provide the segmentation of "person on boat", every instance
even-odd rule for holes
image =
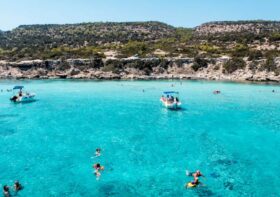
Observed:
[[[23,94],[21,88],[19,92],[19,97],[22,97]]]
[[[95,154],[96,158],[97,157],[101,156],[101,149],[99,148],[97,148]]]
[[[22,189],[22,185],[18,182],[20,181],[15,181],[14,185],[14,189],[16,192]]]
[[[4,185],[3,188],[3,193],[4,197],[10,197],[10,193],[9,188],[7,185]]]
[[[164,96],[162,94],[161,99],[163,101],[165,101],[166,100]]]
[[[179,98],[177,97],[175,97],[175,101],[178,103],[179,102]]]
[[[174,101],[174,97],[172,96],[168,99],[169,103],[173,103]]]
[[[14,95],[16,96],[14,96],[11,98],[9,99],[12,101],[16,101],[18,97],[19,96]]]

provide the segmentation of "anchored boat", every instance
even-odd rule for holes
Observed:
[[[162,101],[163,106],[164,106],[169,109],[180,109],[181,107],[181,103],[179,99],[179,92],[171,91],[165,91],[167,92],[163,92],[163,94],[161,98],[160,99],[161,103]]]
[[[10,100],[16,103],[23,103],[35,101],[35,96],[37,96],[33,93],[25,92],[23,91],[24,87],[25,86],[16,86],[13,88],[13,92],[14,94],[10,99]],[[15,94],[15,91],[17,91],[19,92]]]

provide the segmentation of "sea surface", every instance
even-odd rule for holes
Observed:
[[[22,81],[2,80],[0,84],[0,114],[0,186],[6,184],[12,186],[14,180],[19,180],[25,188],[16,195],[24,197],[74,197],[83,196],[88,197],[101,196],[133,197],[142,196],[255,196],[280,196],[280,86],[274,85],[246,84],[220,82],[190,81],[86,81],[64,80],[38,80]],[[24,104],[13,104],[8,99],[13,93],[5,91],[15,85],[24,85],[26,89],[37,94],[36,102]],[[168,110],[161,106],[159,99],[165,90],[179,90],[184,109],[177,111]],[[199,169],[206,177],[199,180],[203,183],[198,188],[186,189],[185,184],[193,179],[186,176],[186,170],[193,171]],[[99,163],[105,167],[99,180],[96,180],[92,167],[93,163]],[[102,156],[94,158],[95,148],[102,148]],[[222,94],[216,95],[212,94],[212,90],[220,90]]]

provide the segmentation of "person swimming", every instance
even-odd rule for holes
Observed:
[[[204,176],[198,169],[194,174],[193,172],[193,177],[196,178],[200,177],[200,176],[204,177]]]
[[[103,170],[104,170],[104,166],[102,166],[98,163],[96,164],[94,164],[93,167],[95,169],[94,173],[96,177],[96,180],[100,180],[99,179],[101,175],[100,171]]]
[[[213,91],[213,94],[220,94],[222,92],[220,90],[217,90]]]
[[[185,187],[188,188],[192,188],[197,187],[200,183],[198,178],[196,178],[198,177],[194,178],[194,180],[190,182],[186,183]]]
[[[97,170],[96,169],[94,173],[96,177],[96,180],[100,180],[99,179],[101,175],[101,173]]]
[[[97,157],[101,156],[101,149],[99,148],[97,148],[95,154],[96,158]]]
[[[104,170],[104,166],[102,166],[98,163],[97,163],[93,165],[93,168],[99,171],[100,170]]]
[[[10,193],[9,188],[7,185],[4,185],[3,188],[3,193],[4,197],[10,197]]]
[[[195,171],[197,172],[189,172],[187,169],[186,172],[186,176],[193,176],[194,178],[197,177],[197,178],[201,176],[204,177],[205,177],[200,171],[200,170]]]
[[[15,181],[14,185],[14,189],[17,193],[17,191],[22,190],[22,185],[18,182],[20,181]]]

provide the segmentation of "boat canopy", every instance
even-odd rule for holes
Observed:
[[[179,92],[173,91],[166,91],[162,93],[166,94],[179,94]]]
[[[15,90],[20,89],[20,90],[24,88],[24,86],[16,86],[12,89]]]

